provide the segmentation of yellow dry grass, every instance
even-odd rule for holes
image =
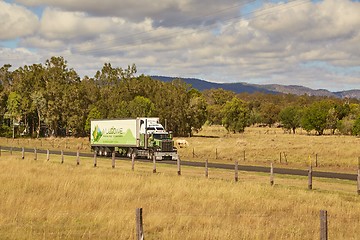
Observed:
[[[107,159],[99,159],[97,168],[92,168],[92,158],[81,158],[80,166],[76,166],[74,157],[65,157],[65,164],[60,164],[60,156],[52,156],[48,163],[43,155],[39,155],[37,162],[30,158],[22,160],[19,153],[10,154],[4,151],[0,159],[0,180],[2,184],[0,191],[0,225],[1,239],[135,239],[135,208],[143,207],[145,239],[319,239],[319,212],[322,208],[328,211],[330,239],[358,239],[359,233],[360,198],[356,193],[356,184],[349,181],[314,179],[315,191],[306,190],[307,178],[296,178],[285,176],[275,176],[276,185],[272,187],[268,184],[269,177],[265,174],[253,174],[240,172],[237,184],[233,180],[233,171],[227,171],[210,169],[209,179],[204,178],[202,168],[182,167],[182,176],[176,176],[176,166],[158,165],[158,174],[152,174],[152,164],[137,162],[133,173],[130,162],[118,161],[115,169],[111,169],[111,162]]]
[[[222,126],[204,126],[202,130],[193,137],[189,138],[180,138],[185,139],[189,142],[189,146],[185,148],[179,148],[180,155],[183,159],[187,159],[195,161],[204,161],[206,158],[213,162],[234,162],[234,160],[238,160],[240,164],[252,164],[267,165],[271,162],[275,162],[277,167],[281,166],[302,168],[308,166],[310,161],[315,165],[316,154],[318,158],[318,166],[325,170],[326,169],[337,171],[356,171],[358,164],[358,157],[360,157],[360,139],[353,136],[327,135],[321,136],[309,135],[304,131],[299,130],[297,134],[284,133],[284,130],[277,128],[246,128],[245,132],[241,134],[229,134]],[[287,164],[285,160],[284,152],[286,156]],[[282,161],[280,164],[280,153]],[[244,150],[245,152],[245,161],[244,158]]]

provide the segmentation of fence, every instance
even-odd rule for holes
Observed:
[[[281,174],[298,175],[302,174],[304,172],[303,170],[285,169],[280,168],[275,170],[273,163],[270,163],[270,168],[263,167],[241,166],[242,170],[245,171],[249,170],[254,171],[261,171],[266,170],[270,175],[269,182],[272,187],[275,183],[274,173],[277,172]],[[239,170],[241,170],[239,166],[239,162],[235,159],[234,165],[227,165],[215,164],[211,165],[216,168],[217,167],[224,166],[228,169],[232,168],[234,171],[234,181],[237,182],[239,181]],[[31,153],[30,149],[21,148],[5,147],[0,147],[0,157],[3,150],[8,151],[12,155],[14,150],[17,151],[21,151],[21,159],[25,159],[25,150]],[[313,179],[314,175],[312,163],[311,161],[307,172],[308,182],[307,189],[312,190],[313,188]],[[38,152],[46,154],[46,162],[50,161],[50,150],[39,150],[34,147],[33,152],[35,162],[38,158],[37,156]],[[204,165],[198,162],[195,164],[187,164],[190,165],[199,167],[203,166],[204,168],[206,178],[209,178],[209,162],[206,158]],[[357,194],[360,195],[360,156],[358,159],[358,168],[356,176],[357,186]],[[177,175],[180,176],[182,175],[181,170],[181,166],[182,162],[179,157],[176,162],[177,168]],[[111,167],[114,169],[116,166],[116,157],[115,152],[112,152],[111,157]],[[60,163],[63,164],[65,160],[65,155],[63,149],[59,152],[52,153],[56,155],[61,154]],[[157,173],[157,162],[154,156],[152,160],[153,166],[153,174]],[[77,150],[76,155],[76,165],[79,166],[80,164],[80,152],[81,151]],[[98,165],[97,160],[97,156],[94,152],[93,157],[93,165],[95,169]],[[132,155],[131,164],[131,170],[134,171],[135,169],[135,160],[134,155]],[[324,172],[326,173],[317,172],[318,177],[331,177],[326,175],[332,174]],[[91,157],[90,153],[85,155],[86,159],[87,158]],[[350,176],[345,174],[339,174],[337,175],[341,175]],[[74,153],[68,152],[67,154],[69,155]],[[337,173],[331,173],[336,175]],[[288,172],[284,171],[287,170]]]
[[[328,218],[327,211],[321,209],[320,214],[320,239],[328,239]],[[141,208],[136,209],[136,227],[137,239],[144,239],[143,218],[143,213]],[[12,148],[14,147],[5,148],[0,146],[0,156],[5,156],[1,154],[6,152],[10,155],[13,155],[13,151],[21,151],[21,160],[26,158],[25,152],[30,152],[31,154],[31,149],[19,148]],[[33,160],[36,161],[38,160],[38,154],[46,154],[46,161],[52,161],[59,158],[53,158],[49,149],[45,151],[34,148],[33,151],[34,156]],[[239,181],[239,168],[238,161],[235,161],[233,167],[234,173],[234,181],[237,182]],[[308,189],[311,190],[312,188],[312,182],[313,174],[312,167],[310,164],[308,172]],[[272,162],[269,169],[270,177],[270,185],[274,185],[274,166]],[[359,168],[357,172],[357,192],[360,196],[360,158],[358,158],[359,162]],[[209,165],[208,160],[206,160],[204,165],[205,169],[205,177],[208,178],[209,176]],[[181,176],[181,161],[179,158],[176,163],[177,169],[177,175]],[[73,163],[80,166],[80,153],[78,150],[76,153],[76,161]],[[111,167],[115,169],[115,161],[116,159],[115,154],[113,151],[111,161]],[[133,154],[131,161],[131,167],[134,172],[135,169],[135,160]],[[157,159],[153,158],[153,173],[157,174],[156,167],[156,160]],[[64,153],[62,149],[60,152],[61,157],[60,159],[60,163],[64,163]],[[94,153],[94,167],[97,167],[97,157]],[[28,159],[30,160],[33,158],[29,157]]]
[[[337,156],[338,160],[329,159],[329,156],[325,156],[317,152],[312,152],[307,154],[303,153],[296,153],[292,152],[280,151],[271,154],[267,153],[265,155],[257,156],[256,149],[240,150],[242,149],[235,149],[231,151],[233,151],[235,155],[241,157],[235,157],[239,162],[256,163],[268,163],[273,162],[282,165],[291,165],[295,167],[299,167],[306,166],[311,162],[312,166],[316,168],[340,166],[349,170],[354,168],[358,164],[354,162],[356,161],[353,157],[350,161],[348,158],[342,159],[342,156]],[[210,150],[199,149],[195,147],[191,147],[190,149],[185,152],[183,148],[178,151],[185,156],[190,159],[191,158],[195,160],[202,159],[210,159],[231,161],[235,160],[233,156],[228,153],[228,149],[217,148]]]
[[[136,236],[137,240],[143,240],[145,235],[144,236],[143,219],[143,209],[141,208],[137,208],[135,212],[136,226]],[[320,210],[320,215],[319,213],[320,219],[320,240],[328,240],[328,215],[326,210]]]

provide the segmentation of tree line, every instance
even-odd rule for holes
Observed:
[[[90,129],[90,119],[134,118],[139,116],[148,117],[157,116],[163,121],[167,120],[167,125],[177,136],[189,136],[200,129],[205,123],[212,124],[222,124],[231,132],[243,132],[246,127],[256,124],[265,124],[271,126],[280,123],[285,128],[295,132],[297,127],[301,127],[308,131],[315,130],[319,135],[323,134],[325,129],[331,129],[334,134],[336,130],[344,134],[360,135],[360,112],[359,101],[352,99],[342,100],[338,99],[284,94],[275,95],[258,93],[252,94],[239,94],[221,89],[213,89],[200,92],[180,80],[165,83],[144,75],[136,76],[137,70],[135,64],[126,68],[114,67],[109,63],[105,63],[102,68],[92,77],[85,76],[81,79],[74,69],[68,67],[67,61],[62,57],[53,57],[42,64],[25,65],[11,72],[11,65],[7,64],[0,68],[0,135],[6,137],[23,135],[32,137],[55,136],[88,136]]]

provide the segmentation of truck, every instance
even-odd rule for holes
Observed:
[[[113,152],[114,152],[123,156],[141,158],[153,159],[154,156],[156,160],[178,160],[178,156],[176,147],[174,147],[174,142],[172,138],[172,133],[167,131],[159,122],[159,118],[138,117],[133,119],[105,119],[91,120],[91,125],[90,142],[91,148],[98,156],[108,156]]]

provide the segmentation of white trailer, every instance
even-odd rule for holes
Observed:
[[[91,128],[90,141],[92,150],[95,151],[99,155],[110,155],[110,153],[114,151],[118,153],[129,157],[133,154],[137,157],[146,157],[150,159],[155,156],[157,160],[166,160],[164,159],[174,160],[178,160],[177,150],[174,146],[174,143],[172,139],[172,134],[166,131],[159,121],[159,118],[150,118],[141,117],[133,119],[113,119],[91,120]]]

